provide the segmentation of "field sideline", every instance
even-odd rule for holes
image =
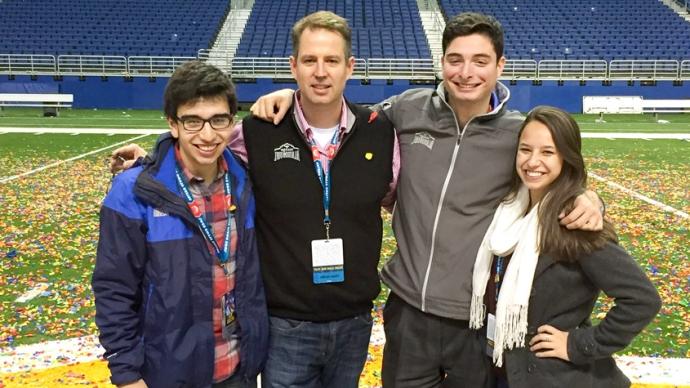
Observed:
[[[0,229],[10,231],[0,239],[0,258],[7,262],[0,271],[0,300],[2,304],[0,342],[0,387],[23,386],[84,385],[107,386],[107,370],[102,362],[94,361],[101,351],[93,344],[92,302],[85,272],[92,266],[98,206],[110,177],[105,168],[105,159],[110,151],[119,144],[135,141],[149,147],[165,124],[160,118],[146,130],[118,130],[98,120],[89,121],[93,130],[74,127],[55,129],[43,127],[29,128],[7,123],[6,111],[0,114],[0,205],[5,209],[0,217]],[[623,244],[649,273],[664,299],[664,308],[653,324],[622,354],[649,357],[637,358],[622,357],[619,361],[638,386],[690,386],[690,304],[687,296],[690,291],[690,272],[687,268],[690,202],[690,123],[679,122],[678,127],[649,123],[630,123],[630,130],[583,134],[586,157],[591,174],[590,184],[604,199],[609,207],[609,215],[617,226]],[[374,331],[368,366],[362,379],[365,388],[377,386],[380,351],[384,340],[379,329]],[[80,338],[73,353],[63,350],[49,357],[47,339]],[[33,300],[16,304],[16,297],[39,284],[49,284]],[[385,261],[394,248],[391,231],[386,226],[382,256]],[[594,319],[601,318],[609,302],[604,297],[598,304]],[[95,186],[90,189],[74,188],[69,181],[77,179],[81,186]],[[42,202],[58,203],[58,209],[50,212]],[[380,324],[380,308],[383,298],[377,300],[376,320]],[[134,123],[126,119],[117,126],[131,128]],[[52,310],[60,317],[56,322],[49,319]],[[79,207],[78,214],[71,214],[68,207]],[[88,358],[76,359],[80,352],[88,353]],[[111,133],[112,137],[85,133]],[[56,191],[74,190],[66,196]],[[47,263],[44,259],[54,257],[55,263]],[[5,374],[11,364],[15,373]],[[604,117],[614,123],[618,117]],[[16,369],[23,362],[28,369]],[[656,128],[638,129],[651,124]],[[64,366],[77,360],[79,365]],[[88,139],[80,145],[79,138]],[[53,233],[58,237],[44,238]]]

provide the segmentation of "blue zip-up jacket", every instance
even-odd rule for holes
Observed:
[[[113,384],[125,384],[143,378],[149,387],[207,387],[212,385],[214,366],[214,342],[212,316],[212,267],[217,259],[211,255],[194,217],[189,210],[175,180],[174,138],[165,135],[159,140],[153,159],[146,165],[131,169],[116,177],[100,211],[100,236],[92,281],[96,307],[96,323],[100,330],[100,341],[106,351]],[[240,329],[240,366],[236,372],[245,380],[255,377],[263,367],[268,347],[268,321],[263,285],[260,272],[254,225],[255,204],[250,182],[244,169],[229,151],[223,153],[231,176],[232,194],[236,204],[237,241],[235,298],[237,317]]]

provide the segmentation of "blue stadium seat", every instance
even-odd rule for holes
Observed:
[[[0,35],[6,46],[3,52],[28,52],[53,55],[72,54],[88,55],[93,54],[115,55],[160,53],[160,55],[195,56],[199,49],[208,48],[213,43],[215,31],[221,26],[230,1],[222,0],[177,1],[173,0],[103,0],[99,1],[83,0],[62,1],[42,0],[25,1],[0,1]],[[22,40],[11,41],[5,37],[20,36]]]
[[[353,52],[356,57],[363,58],[379,57],[420,58],[430,58],[430,52],[415,0],[401,0],[397,1],[381,0],[349,0],[345,1],[327,0],[256,0],[242,38],[243,43],[250,35],[261,42],[260,52],[267,52],[269,56],[283,56],[292,51],[291,42],[279,41],[279,36],[288,34],[293,24],[299,19],[309,13],[323,9],[331,10],[346,18],[352,28]],[[240,43],[237,52],[237,56],[251,56],[252,47]],[[270,38],[265,41],[264,36]]]
[[[502,24],[505,30],[507,53],[511,58],[558,59],[563,55],[561,47],[579,45],[574,59],[682,59],[690,41],[690,25],[662,3],[654,0],[573,0],[567,1],[537,0],[513,0],[509,2],[478,0],[439,0],[445,18],[467,11],[475,11],[494,15]],[[538,52],[532,52],[531,48],[536,48]]]

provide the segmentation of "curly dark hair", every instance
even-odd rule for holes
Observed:
[[[177,110],[179,106],[189,102],[195,101],[201,98],[218,97],[223,97],[227,99],[228,105],[230,110],[230,114],[234,115],[237,111],[237,99],[234,85],[228,76],[216,67],[202,61],[194,60],[185,63],[175,70],[165,89],[164,96],[164,112],[167,118],[175,118],[177,114]]]
[[[497,60],[503,56],[504,46],[504,33],[501,25],[493,16],[472,12],[466,12],[457,15],[448,21],[443,32],[442,41],[442,51],[444,55],[447,48],[454,39],[458,37],[471,35],[476,33],[486,36],[492,42]]]

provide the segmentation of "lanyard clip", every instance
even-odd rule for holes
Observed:
[[[330,224],[331,224],[330,220],[324,220],[324,224],[326,233],[326,239],[327,241],[330,240]]]

